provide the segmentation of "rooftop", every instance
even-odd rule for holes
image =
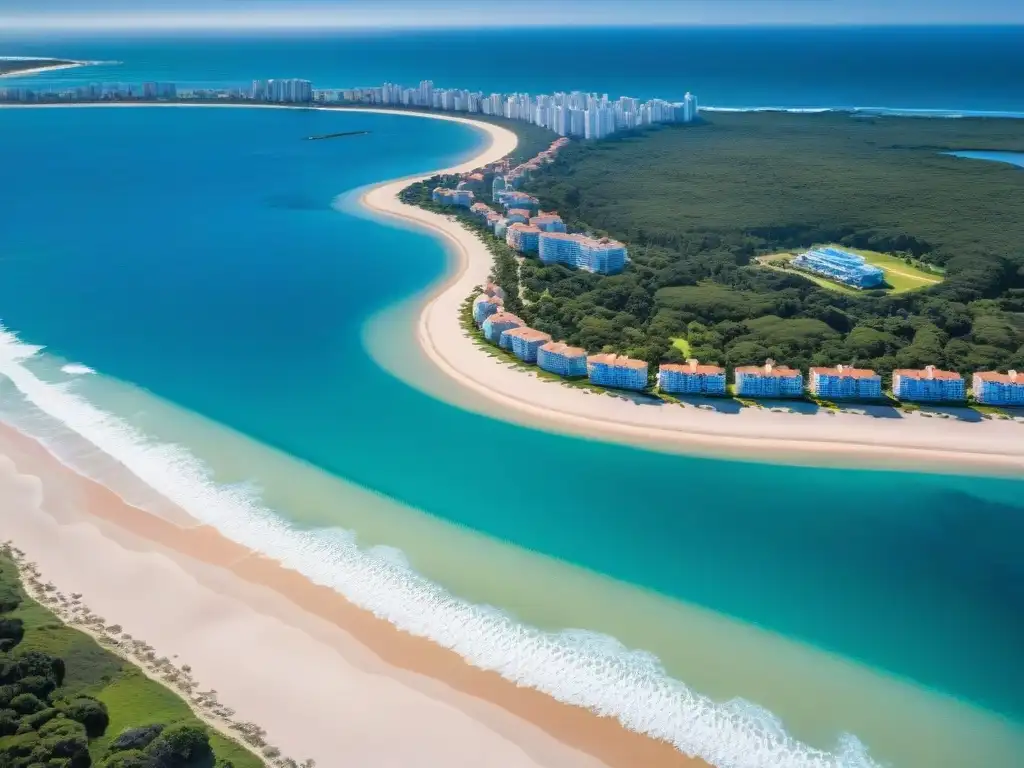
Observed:
[[[529,210],[525,209],[513,208],[508,211],[509,216],[518,214],[529,219],[531,215]]]
[[[949,380],[962,380],[962,376],[959,373],[937,369],[933,366],[927,366],[923,369],[898,369],[893,371],[893,376],[899,376],[903,378],[916,379]]]
[[[520,338],[526,341],[551,341],[551,335],[526,326],[522,326],[505,332],[510,336]]]
[[[576,347],[570,346],[564,342],[556,342],[552,341],[544,345],[542,349],[547,352],[561,355],[567,357],[579,357],[586,356],[586,350]]]
[[[1016,370],[1010,370],[1006,374],[995,371],[984,371],[975,373],[975,377],[983,381],[1007,384],[1015,384],[1019,386],[1024,386],[1024,379]]]
[[[712,365],[700,365],[696,359],[689,359],[684,364],[666,363],[660,365],[660,371],[665,372],[676,372],[686,374],[694,374],[715,375],[724,373],[724,368]]]
[[[744,366],[735,368],[735,374],[751,374],[766,377],[790,378],[799,375],[799,371],[783,366],[776,365],[774,360],[767,360],[763,366]]]
[[[617,367],[626,367],[636,369],[646,369],[648,365],[646,361],[638,360],[611,353],[593,355],[588,357],[588,364],[592,364],[605,365]]]
[[[868,369],[859,369],[841,365],[833,367],[814,367],[810,369],[810,373],[821,375],[860,379],[879,378],[879,376],[874,370]]]
[[[490,322],[491,324],[504,323],[514,323],[518,325],[524,325],[523,321],[517,316],[509,312],[505,312],[499,311],[488,318],[486,322]]]

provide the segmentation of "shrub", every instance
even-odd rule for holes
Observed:
[[[110,752],[123,751],[135,751],[145,749],[164,729],[163,724],[152,724],[124,730],[110,743]]]
[[[203,729],[194,726],[182,725],[166,729],[147,747],[146,753],[153,760],[153,768],[182,768],[192,762],[207,758],[212,754],[207,734]]]
[[[21,619],[11,618],[0,618],[0,651],[9,651],[20,643],[24,636],[24,626]]]
[[[30,693],[41,699],[46,699],[52,691],[56,689],[56,684],[52,677],[48,677],[36,675],[32,675],[23,678],[17,683],[20,693]]]
[[[44,703],[36,696],[30,693],[23,693],[14,697],[10,702],[10,708],[22,715],[30,715],[45,709]]]
[[[109,723],[109,717],[105,704],[93,698],[83,696],[68,700],[63,700],[55,706],[67,717],[82,724],[85,728],[89,738],[96,738],[104,733]]]
[[[130,749],[116,752],[106,758],[101,764],[101,768],[151,768],[152,764],[151,759],[142,751],[135,749]]]
[[[0,737],[13,734],[17,731],[20,715],[14,710],[10,709],[0,709]]]

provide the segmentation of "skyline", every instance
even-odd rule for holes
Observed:
[[[236,31],[261,30],[494,28],[588,26],[839,26],[1024,24],[1024,5],[1010,0],[940,0],[934,3],[923,0],[832,0],[818,3],[811,0],[633,0],[627,4],[604,0],[564,0],[556,5],[538,0],[520,0],[515,14],[495,13],[496,5],[468,0],[304,0],[288,3],[281,0],[149,0],[141,11],[138,2],[115,0],[45,0],[45,10],[38,0],[6,0],[0,12],[0,29],[12,33],[81,32]]]

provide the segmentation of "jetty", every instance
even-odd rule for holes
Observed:
[[[351,131],[341,132],[319,135],[314,135],[306,137],[306,140],[312,141],[319,140],[323,140],[343,137],[370,134],[370,131],[366,130],[362,130],[358,131]]]

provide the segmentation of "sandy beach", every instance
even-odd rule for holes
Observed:
[[[444,284],[427,300],[417,319],[416,336],[428,358],[456,384],[490,403],[485,412],[535,427],[663,449],[773,461],[788,460],[803,463],[945,470],[1015,474],[1024,469],[1024,423],[1012,420],[986,420],[966,409],[927,415],[904,413],[886,406],[852,407],[836,413],[805,404],[768,403],[768,407],[727,408],[707,401],[685,405],[665,404],[649,398],[601,395],[542,379],[483,351],[465,334],[460,324],[460,307],[473,290],[488,281],[493,261],[483,241],[453,218],[402,203],[397,196],[404,187],[424,176],[382,183],[365,191],[359,201],[376,214],[420,226],[446,239],[456,256],[456,268]],[[449,173],[480,166],[515,147],[511,133],[486,123],[464,120],[491,134],[493,151]],[[797,412],[780,412],[772,407],[794,408]]]
[[[11,78],[29,76],[46,72],[50,72],[93,65],[96,62],[76,62],[57,64],[30,68],[2,74],[0,74],[0,78]]]
[[[706,765],[682,755],[669,745],[629,732],[616,721],[567,705],[469,665],[453,652],[398,630],[389,623],[351,605],[337,593],[232,542],[208,526],[171,521],[130,506],[111,491],[70,471],[32,440],[7,427],[0,427],[0,519],[4,538],[11,538],[59,589],[82,592],[89,607],[155,647],[159,653],[190,665],[201,686],[217,689],[220,702],[268,730],[269,740],[291,756],[315,758],[320,765],[369,764],[384,766],[576,766],[580,768]]]

